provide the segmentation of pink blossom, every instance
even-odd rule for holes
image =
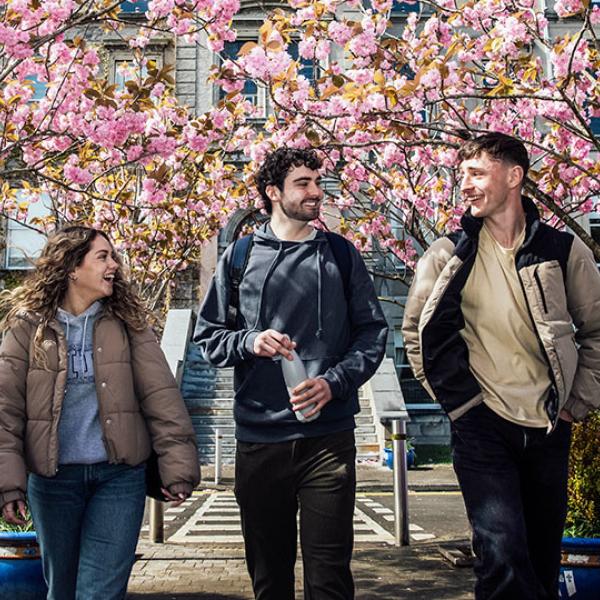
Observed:
[[[563,17],[571,16],[581,12],[585,9],[584,5],[582,0],[556,0],[554,4],[554,9],[558,16]]]
[[[337,44],[343,46],[350,40],[352,36],[352,32],[351,28],[344,23],[334,20],[332,20],[328,25],[328,33],[332,40]]]
[[[377,52],[377,42],[373,34],[369,32],[364,31],[354,37],[353,37],[349,43],[349,48],[356,56],[363,57],[367,57]]]

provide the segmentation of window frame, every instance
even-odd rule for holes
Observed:
[[[110,84],[117,86],[115,91],[123,91],[126,87],[119,87],[117,81],[117,67],[119,63],[126,62],[136,63],[131,51],[126,49],[120,49],[116,48],[111,50],[110,54],[109,71],[109,75],[108,79]],[[157,49],[152,49],[143,55],[147,61],[155,61],[159,69],[164,66],[164,52]],[[123,83],[129,80],[124,80]]]
[[[6,217],[5,236],[4,269],[8,271],[19,271],[30,270],[35,267],[30,261],[35,259],[38,256],[46,242],[46,236],[33,230],[20,222]],[[32,218],[51,215],[53,210],[51,199],[49,195],[45,194],[41,200],[31,205],[38,209],[41,201],[44,210],[35,210],[33,215],[28,212],[27,219],[27,223]],[[22,243],[16,245],[12,239],[16,232],[27,233],[29,238],[40,242],[39,247],[36,246],[34,250]],[[17,191],[17,200],[24,197],[26,192],[23,188]],[[11,262],[11,257],[16,258],[22,258],[23,262],[15,264]],[[15,249],[21,252],[15,257],[13,253]]]

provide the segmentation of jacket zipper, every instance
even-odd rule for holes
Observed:
[[[546,300],[541,281],[539,277],[537,266],[534,272],[534,277],[536,281],[540,294],[542,301],[543,307],[546,314],[548,313],[548,310]]]

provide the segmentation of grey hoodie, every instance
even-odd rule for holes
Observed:
[[[59,464],[91,464],[106,461],[107,455],[102,438],[93,364],[93,333],[95,320],[104,307],[98,300],[77,317],[59,308],[56,317],[64,328],[67,344],[67,356],[68,364],[67,383],[58,427],[59,445]]]
[[[276,442],[323,435],[354,428],[354,416],[359,410],[357,389],[373,375],[384,355],[387,325],[365,265],[358,251],[350,245],[351,268],[348,303],[345,298],[343,280],[326,237],[321,231],[313,239],[297,242],[279,240],[266,223],[254,235],[254,241],[240,289],[241,327],[235,332],[225,326],[229,291],[229,266],[232,256],[231,245],[224,253],[210,288],[200,309],[194,337],[210,363],[219,367],[234,366],[236,438],[248,442]],[[279,359],[255,357],[251,350],[259,332],[271,328],[289,335],[297,344],[296,349],[310,377],[322,376],[329,384],[334,398],[324,408],[319,418],[309,423],[299,423],[291,409]]]

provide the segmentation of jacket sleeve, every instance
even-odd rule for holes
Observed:
[[[452,256],[453,243],[447,238],[442,238],[435,241],[419,260],[415,272],[406,302],[402,327],[405,351],[414,374],[433,400],[435,400],[435,395],[425,376],[423,368],[423,363],[419,323],[424,307],[432,292],[436,282],[445,265]]]
[[[373,283],[362,258],[354,246],[350,246],[351,256],[351,273],[349,287],[348,313],[351,326],[351,338],[349,347],[340,362],[330,368],[321,376],[329,385],[334,398],[346,398],[373,376],[384,356],[388,329],[386,320],[376,294]]]
[[[157,453],[159,470],[163,483],[173,493],[184,491],[190,492],[200,482],[200,470],[195,436],[192,424],[175,379],[152,330],[148,328],[140,332],[129,330],[132,366],[135,388],[150,435],[153,449]]]
[[[584,419],[591,410],[600,407],[600,274],[592,252],[579,238],[575,237],[567,266],[566,288],[567,292],[567,307],[576,328],[575,338],[578,346],[578,363],[570,395],[564,407],[577,422]]]
[[[18,324],[5,333],[0,349],[0,508],[11,501],[25,499],[27,476],[23,444],[26,419],[26,382],[29,363],[29,342],[30,336],[29,325]]]
[[[220,261],[208,291],[201,305],[193,337],[193,341],[200,347],[207,361],[216,367],[227,367],[236,365],[253,356],[252,351],[254,340],[260,332],[255,330],[246,329],[232,330],[227,328],[226,323],[229,304],[230,288],[229,266],[233,245],[227,248]]]

